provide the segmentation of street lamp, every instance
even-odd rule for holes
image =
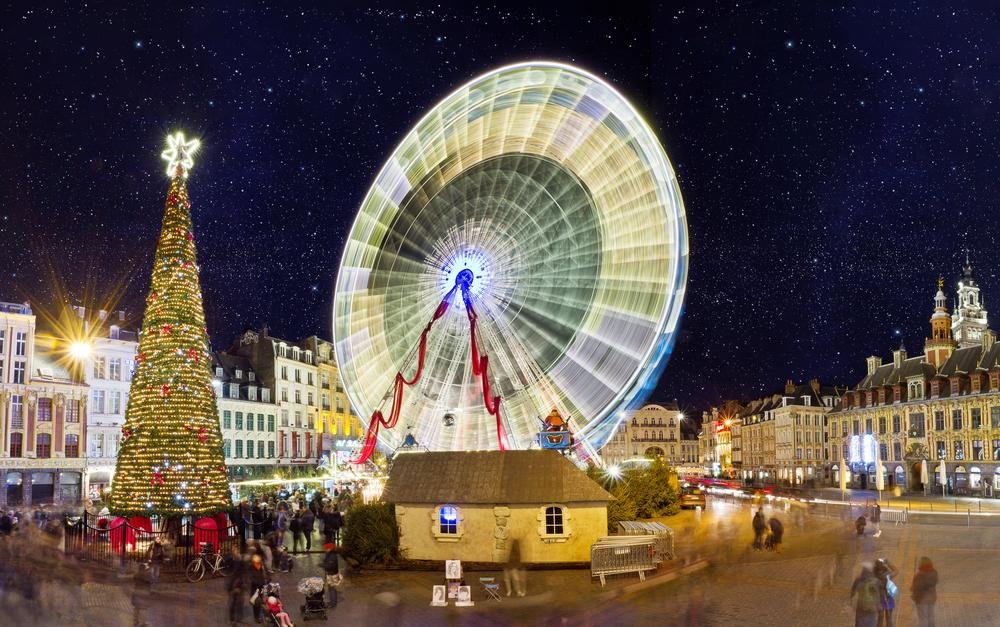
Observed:
[[[88,359],[92,352],[92,345],[88,342],[80,340],[71,343],[69,349],[69,354],[72,359],[83,362]]]

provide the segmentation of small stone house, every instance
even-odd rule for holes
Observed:
[[[401,531],[401,547],[408,559],[429,560],[461,559],[465,561],[502,563],[506,561],[512,540],[519,540],[521,559],[527,563],[586,562],[590,561],[590,547],[598,538],[607,534],[607,505],[612,496],[560,453],[546,450],[524,451],[450,452],[407,453],[398,455],[392,465],[382,500],[395,504],[396,518]]]

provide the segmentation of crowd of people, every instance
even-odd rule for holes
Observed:
[[[353,504],[353,496],[349,489],[335,490],[330,494],[321,489],[308,495],[303,491],[291,493],[273,492],[251,496],[238,502],[231,514],[232,521],[240,528],[242,537],[260,540],[270,533],[274,533],[274,545],[276,549],[295,553],[311,551],[317,534],[321,534],[325,543],[339,544],[341,531],[344,527],[345,513]]]
[[[894,615],[902,592],[894,579],[899,573],[898,569],[886,559],[878,559],[873,563],[863,564],[859,575],[852,583],[850,595],[855,611],[855,627],[892,627],[895,623]],[[927,556],[920,558],[919,564],[911,582],[910,595],[916,609],[918,624],[922,627],[934,627],[934,608],[937,600],[936,589],[938,582],[938,574],[931,560]]]

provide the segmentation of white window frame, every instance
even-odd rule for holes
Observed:
[[[557,503],[549,503],[540,507],[537,515],[538,525],[538,533],[543,542],[548,543],[561,543],[566,542],[572,537],[573,531],[571,522],[572,518],[570,510],[566,505]],[[547,534],[546,515],[547,508],[556,507],[561,509],[562,515],[563,534]]]
[[[436,506],[431,513],[431,532],[433,537],[440,542],[459,542],[465,534],[465,529],[463,508],[453,504],[447,503]],[[440,523],[441,510],[446,507],[450,507],[455,509],[457,514],[456,529],[456,533],[442,533]]]

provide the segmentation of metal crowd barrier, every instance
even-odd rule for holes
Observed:
[[[614,536],[602,538],[591,547],[591,569],[592,577],[599,577],[602,587],[606,584],[606,575],[637,573],[641,581],[645,581],[645,571],[656,570],[658,565],[657,550],[657,540],[655,536],[644,535],[640,536]]]
[[[892,522],[896,525],[907,523],[908,512],[904,509],[898,510],[883,509],[881,512],[880,519],[883,522]]]
[[[674,535],[672,529],[658,522],[622,521],[618,523],[620,537],[627,536],[642,536],[646,535],[656,537],[657,563],[661,562],[665,559],[674,559]]]

